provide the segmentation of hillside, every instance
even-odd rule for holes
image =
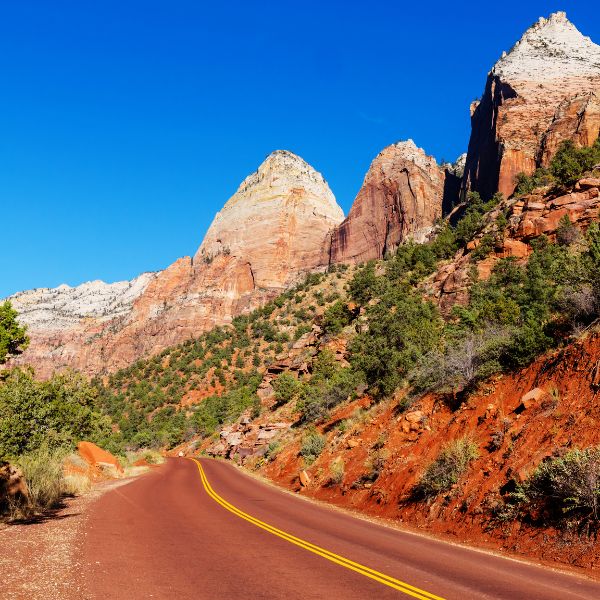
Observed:
[[[535,187],[534,178],[521,180],[521,189],[509,200],[497,196],[484,204],[475,193],[454,224],[438,223],[436,235],[426,244],[405,243],[388,259],[317,274],[249,315],[103,379],[100,404],[116,420],[120,434],[105,443],[132,447],[158,444],[188,453],[203,452],[232,459],[296,491],[468,539],[554,560],[572,561],[572,544],[587,544],[583,531],[596,531],[597,521],[585,504],[575,505],[566,517],[533,482],[542,461],[550,469],[556,460],[573,461],[572,449],[590,453],[599,441],[594,401],[600,348],[595,324],[600,312],[598,295],[600,171],[581,172],[574,185],[563,179],[560,168],[566,158],[582,153],[566,145],[552,164],[545,187]],[[598,563],[596,553],[582,553],[575,562],[588,567]],[[538,531],[546,531],[548,543],[539,544]],[[518,545],[510,536],[522,527]],[[598,143],[588,157],[595,165]]]
[[[111,285],[100,282],[22,292],[0,306],[0,363],[8,369],[0,372],[0,458],[14,462],[34,454],[41,465],[50,451],[60,479],[62,452],[85,437],[119,457],[149,449],[167,454],[208,455],[230,460],[297,492],[478,544],[588,568],[600,566],[597,538],[600,528],[600,434],[596,398],[600,383],[600,169],[598,46],[580,34],[561,12],[533,25],[489,73],[482,101],[473,106],[471,139],[466,159],[442,166],[411,140],[389,145],[374,158],[346,219],[323,176],[291,151],[274,151],[239,187],[218,213],[194,256],[181,258],[165,270]]]

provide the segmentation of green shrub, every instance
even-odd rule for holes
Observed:
[[[307,465],[312,464],[319,456],[323,450],[326,444],[326,437],[315,432],[308,433],[304,438],[303,437],[300,453]]]
[[[353,314],[349,309],[346,302],[338,300],[326,309],[323,316],[322,328],[325,333],[330,334],[337,334],[341,332],[343,328],[350,324],[353,318]]]
[[[335,485],[339,485],[343,483],[345,472],[345,464],[341,457],[332,461],[329,468],[330,474],[330,482]]]
[[[28,502],[23,504],[12,507],[13,516],[27,518],[55,507],[63,496],[67,489],[64,477],[64,461],[68,451],[62,448],[51,449],[46,444],[33,451],[23,454],[16,460],[16,464],[21,468],[25,477],[29,494]]]
[[[600,520],[600,445],[583,449],[571,450],[562,457],[543,461],[526,481],[522,490],[528,503],[540,506],[551,521],[573,520],[578,523],[592,523],[597,524]]]
[[[297,398],[301,394],[303,387],[302,383],[290,374],[284,372],[274,379],[271,384],[275,393],[275,399],[278,405],[283,405]]]
[[[600,139],[599,137],[591,147],[584,147],[580,148],[576,147],[572,140],[563,140],[551,161],[550,170],[552,174],[561,185],[570,186],[574,184],[585,172],[591,170],[594,166],[600,162]]]
[[[52,449],[73,446],[76,442],[85,439],[95,441],[110,432],[110,421],[98,411],[96,406],[97,390],[87,382],[84,377],[71,372],[57,374],[47,381],[36,381],[31,370],[15,369],[9,372],[4,382],[0,384],[0,459],[14,457],[35,451],[45,445]]]
[[[539,168],[531,175],[527,175],[523,172],[518,173],[515,178],[515,183],[516,187],[514,193],[515,196],[519,197],[533,192],[535,189],[549,185],[554,184],[554,178],[547,168]]]
[[[355,370],[363,374],[374,395],[387,396],[403,383],[418,359],[438,345],[442,331],[443,323],[436,308],[432,303],[424,301],[418,293],[405,286],[394,286],[387,291],[378,303],[367,308],[366,314],[368,330],[357,335],[349,345],[351,353],[350,361]]]
[[[428,466],[420,480],[413,490],[413,498],[418,499],[424,499],[434,497],[441,493],[449,490],[467,470],[471,461],[478,457],[478,450],[476,445],[470,437],[466,436],[445,444],[437,459]]]

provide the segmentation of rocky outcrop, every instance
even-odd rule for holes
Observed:
[[[436,164],[435,158],[426,155],[424,151],[416,146],[412,140],[391,145],[384,149],[373,161],[348,216],[339,227],[332,232],[330,246],[330,263],[357,263],[380,258],[395,250],[403,240],[411,238],[419,242],[424,241],[431,232],[435,221],[441,217],[445,182],[445,170]]]
[[[468,151],[463,188],[480,192],[483,197],[489,197],[498,190],[508,197],[514,190],[514,178],[520,171],[530,175],[537,167],[547,165],[562,140],[569,139],[580,145],[591,145],[598,136],[600,124],[600,47],[581,34],[562,12],[556,12],[547,19],[543,18],[529,28],[508,54],[504,53],[489,74],[482,99],[471,106],[472,131]]]
[[[21,503],[27,500],[29,493],[24,475],[19,468],[4,461],[0,461],[0,516],[2,516],[10,507],[16,503]]]
[[[285,151],[271,153],[254,174],[248,177],[217,215],[196,255],[182,258],[160,273],[145,274],[133,281],[109,285],[97,281],[74,288],[64,286],[51,290],[35,290],[15,295],[11,299],[23,322],[28,325],[32,344],[17,362],[33,364],[41,376],[47,376],[58,367],[73,367],[89,374],[111,371],[126,366],[140,357],[153,354],[218,325],[230,322],[235,315],[249,311],[285,290],[309,272],[326,268],[329,263],[324,248],[328,232],[342,221],[343,214],[323,177],[298,156]]]
[[[436,301],[443,313],[448,314],[456,304],[465,304],[468,300],[468,292],[472,279],[470,272],[472,265],[476,263],[479,277],[484,279],[488,277],[495,263],[501,258],[512,257],[518,260],[527,258],[532,251],[530,242],[541,235],[547,235],[551,240],[555,240],[561,220],[566,216],[581,231],[586,231],[591,222],[596,221],[600,218],[600,178],[584,178],[577,183],[572,192],[558,196],[552,196],[542,190],[537,190],[521,198],[506,200],[487,215],[488,224],[468,246],[466,252],[460,251],[453,261],[442,265],[432,277],[427,292]],[[487,258],[475,262],[472,258],[471,251],[476,249],[486,234],[494,237],[494,246]],[[508,226],[501,236],[494,229],[494,224],[501,211],[508,215]]]

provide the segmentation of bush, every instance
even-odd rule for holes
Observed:
[[[340,457],[331,462],[329,469],[330,471],[330,482],[335,485],[340,485],[343,481],[345,473],[345,465],[344,461]]]
[[[49,381],[36,381],[31,370],[14,369],[8,373],[6,380],[0,386],[0,459],[4,457],[9,458],[32,452],[44,446],[52,449],[73,446],[75,442],[85,439],[95,441],[110,432],[110,420],[96,410],[97,391],[82,376],[69,372],[54,375]]]
[[[303,437],[300,453],[307,465],[311,464],[319,457],[325,446],[326,442],[326,437],[315,432],[308,433],[304,438]]]
[[[470,437],[466,436],[445,444],[437,459],[428,466],[420,480],[413,490],[414,499],[424,499],[434,497],[441,493],[449,490],[453,485],[457,483],[461,475],[465,473],[469,466],[470,462],[478,457],[478,450],[476,445]]]
[[[365,378],[373,393],[378,396],[388,396],[401,385],[420,357],[438,346],[443,327],[443,323],[436,308],[432,303],[424,301],[416,292],[406,286],[393,286],[384,294],[379,303],[368,307],[366,313],[368,330],[357,335],[350,344],[351,357],[350,361],[356,371],[364,373]]]
[[[553,521],[573,520],[580,524],[587,523],[596,525],[600,520],[600,446],[572,450],[560,458],[555,458],[542,462],[525,483],[522,490],[528,502],[540,506]]]
[[[327,417],[330,410],[353,395],[356,388],[362,381],[361,375],[348,368],[340,368],[331,350],[323,350],[317,357],[313,365],[313,376],[304,389],[298,400],[297,408],[301,413],[303,422],[313,422]]]
[[[559,148],[551,161],[550,170],[552,174],[561,185],[568,186],[572,185],[587,171],[591,170],[600,160],[600,139],[599,137],[591,147],[584,147],[580,148],[576,147],[572,140],[565,140],[560,144]]]
[[[533,192],[535,189],[549,185],[553,183],[554,179],[551,173],[546,168],[539,168],[531,175],[527,175],[523,172],[518,173],[515,178],[515,183],[516,187],[514,193],[515,196],[522,196]]]
[[[560,245],[569,246],[575,243],[581,239],[581,233],[578,227],[573,224],[570,219],[568,214],[565,214],[560,221],[556,233],[557,241]]]
[[[68,452],[61,448],[50,449],[46,444],[33,451],[24,454],[17,459],[16,463],[22,470],[26,480],[29,494],[28,502],[23,505],[12,507],[13,516],[27,518],[43,512],[56,506],[67,490],[64,478],[64,460]]]
[[[290,374],[288,373],[283,373],[273,380],[272,384],[275,394],[275,399],[278,405],[286,404],[296,398],[301,393],[303,384]]]
[[[476,384],[502,369],[501,358],[512,342],[512,333],[510,329],[489,325],[480,333],[462,332],[455,338],[447,339],[447,347],[444,353],[437,350],[422,357],[419,361],[411,376],[411,383],[413,387],[413,394],[419,395],[430,391],[443,393],[467,391],[472,390]]]
[[[340,299],[326,309],[323,316],[322,328],[325,333],[330,334],[337,334],[341,332],[343,328],[350,324],[353,318],[353,315],[345,302]]]

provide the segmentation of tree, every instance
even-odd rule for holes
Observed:
[[[21,353],[28,345],[29,339],[26,333],[26,326],[21,326],[17,320],[17,311],[15,311],[9,301],[5,301],[0,307],[0,364],[4,364],[8,359]]]

